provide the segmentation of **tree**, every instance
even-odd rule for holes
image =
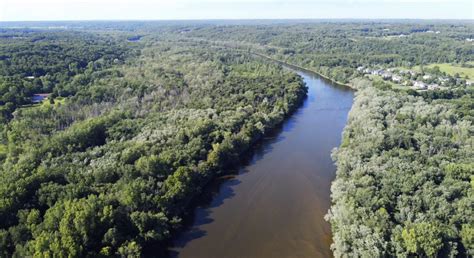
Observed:
[[[409,252],[416,254],[424,253],[430,257],[435,257],[438,252],[442,246],[441,231],[438,226],[436,226],[430,223],[414,223],[416,224],[405,227],[402,232],[402,237],[405,242],[406,247]]]

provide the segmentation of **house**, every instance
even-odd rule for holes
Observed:
[[[424,80],[428,80],[432,78],[432,76],[430,75],[424,75],[423,78]]]
[[[357,68],[358,73],[359,72],[363,72],[363,71],[365,67],[363,66],[361,66]]]
[[[439,85],[437,84],[431,84],[427,86],[429,90],[434,90],[439,88]]]
[[[378,70],[374,70],[370,73],[373,75],[382,75],[384,72],[384,70],[380,69],[376,69]]]
[[[416,88],[421,89],[426,89],[427,87],[425,83],[420,81],[415,81],[413,86]]]
[[[385,72],[381,74],[382,78],[386,80],[391,78],[392,76],[392,74],[388,72]]]
[[[438,82],[442,84],[440,85],[444,85],[450,80],[448,78],[440,77],[438,77]]]
[[[393,75],[392,77],[392,81],[397,83],[401,82],[402,78],[401,76],[397,75]]]

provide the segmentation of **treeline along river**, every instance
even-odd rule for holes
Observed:
[[[173,256],[189,257],[331,257],[330,247],[331,239],[330,225],[323,219],[330,206],[330,185],[335,176],[335,166],[331,158],[331,151],[340,144],[342,134],[353,99],[353,91],[345,87],[337,86],[318,76],[305,71],[296,71],[303,77],[308,87],[308,97],[301,108],[283,123],[280,129],[267,136],[261,144],[257,146],[251,159],[240,168],[235,176],[218,179],[208,194],[213,195],[196,209],[192,225],[177,237],[171,252]]]

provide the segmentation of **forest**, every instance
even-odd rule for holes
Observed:
[[[182,228],[183,220],[193,201],[211,180],[239,163],[239,158],[301,105],[308,91],[301,77],[260,55],[308,69],[358,90],[340,145],[332,154],[338,169],[331,190],[332,205],[326,216],[332,227],[333,243],[331,247],[336,257],[464,257],[474,255],[474,125],[473,85],[466,85],[434,91],[401,90],[388,83],[360,76],[356,69],[360,66],[393,67],[432,67],[439,62],[469,68],[474,60],[474,45],[465,38],[474,38],[474,24],[467,22],[414,21],[261,22],[98,22],[32,23],[39,27],[64,25],[67,29],[19,29],[31,23],[0,24],[0,174],[0,256],[95,257],[125,256],[136,257],[165,252],[169,240]],[[30,97],[38,93],[51,94],[43,103],[33,104]]]
[[[336,82],[358,89],[348,123],[344,131],[342,145],[332,154],[337,166],[336,178],[332,185],[332,205],[326,217],[332,226],[333,242],[331,247],[336,257],[464,257],[474,255],[474,124],[474,89],[473,84],[426,91],[403,90],[383,81],[376,81],[362,76],[355,69],[362,66],[386,68],[415,67],[436,74],[440,74],[437,64],[449,63],[468,68],[474,59],[474,47],[471,41],[464,40],[474,36],[474,25],[470,23],[445,23],[424,21],[415,24],[408,22],[338,23],[261,25],[252,27],[246,26],[213,26],[191,29],[184,34],[186,38],[255,53],[316,72]],[[460,77],[456,75],[454,81],[460,81]]]
[[[237,163],[240,157],[267,131],[272,129],[296,108],[306,95],[306,89],[300,77],[276,65],[254,60],[251,56],[199,44],[154,41],[147,44],[121,62],[106,62],[111,59],[106,53],[112,49],[95,53],[81,72],[63,71],[54,67],[63,67],[63,52],[58,53],[58,64],[52,63],[41,77],[70,75],[50,90],[60,92],[65,89],[71,89],[66,100],[62,105],[42,105],[17,108],[14,116],[4,127],[2,140],[5,150],[2,156],[0,191],[0,216],[1,220],[0,243],[1,257],[50,256],[57,257],[140,256],[151,250],[155,253],[165,250],[166,242],[179,227],[184,213],[192,200],[211,179]],[[9,67],[22,75],[30,72],[19,61]],[[44,52],[38,52],[41,56],[28,58],[42,66]],[[80,49],[71,52],[71,59],[79,58]],[[18,54],[9,48],[13,57],[26,50],[18,48]],[[111,47],[124,45],[118,39]],[[53,39],[44,44],[56,44]],[[130,50],[139,48],[131,45]]]
[[[13,117],[12,113],[19,107],[30,103],[31,95],[38,93],[53,93],[53,96],[61,96],[65,97],[73,95],[78,91],[79,83],[70,83],[74,77],[78,81],[84,80],[78,75],[109,67],[114,63],[123,62],[127,56],[133,51],[117,41],[105,36],[84,32],[49,32],[14,29],[14,30],[0,30],[0,121],[4,123]]]
[[[416,23],[380,21],[354,22],[341,22],[300,23],[266,24],[255,26],[232,25],[224,26],[202,26],[188,27],[184,34],[182,29],[174,32],[181,36],[190,39],[210,40],[214,43],[264,54],[279,60],[298,65],[317,72],[341,83],[348,83],[353,79],[358,77],[357,66],[376,66],[384,68],[397,67],[410,67],[435,63],[456,63],[466,66],[473,60],[474,52],[471,42],[464,40],[473,37],[474,27],[472,23],[443,23],[435,21],[420,21]]]
[[[414,255],[429,257],[466,257],[474,251],[474,216],[473,212],[474,198],[474,167],[473,128],[472,121],[473,101],[465,99],[468,106],[466,110],[445,99],[428,100],[421,96],[417,96],[374,87],[367,82],[360,82],[361,89],[357,94],[344,135],[342,145],[332,154],[337,164],[337,177],[332,186],[332,198],[333,204],[327,217],[333,228],[333,250],[336,257],[370,257],[391,256],[404,257]]]

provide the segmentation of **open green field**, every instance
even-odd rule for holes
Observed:
[[[62,97],[56,97],[54,100],[54,106],[56,106],[61,105],[65,103],[66,98]],[[50,100],[46,99],[42,101],[41,106],[46,107],[51,106]]]
[[[19,108],[21,108],[26,109],[24,108],[42,107],[48,107],[52,105],[48,99],[44,99],[41,103],[32,104],[24,105]],[[58,97],[54,99],[54,107],[65,104],[66,98],[62,97]]]
[[[441,71],[453,76],[458,72],[460,76],[464,78],[468,78],[473,81],[474,77],[474,68],[465,67],[461,67],[460,65],[451,64],[447,63],[437,63],[433,64],[427,65],[424,67],[432,68],[436,66],[438,66]],[[420,66],[417,66],[413,68],[416,70],[420,70]],[[469,62],[470,65],[474,64],[474,62]]]

